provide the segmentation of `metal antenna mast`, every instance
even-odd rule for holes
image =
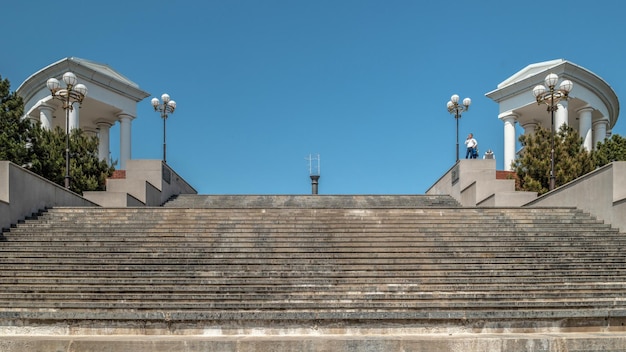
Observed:
[[[311,179],[312,189],[312,195],[318,195],[318,190],[319,178],[321,177],[321,173],[320,154],[309,154],[308,158],[306,158],[309,162],[309,174]]]

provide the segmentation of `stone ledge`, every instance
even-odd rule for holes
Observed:
[[[199,336],[147,336],[143,335],[102,337],[82,336],[61,337],[57,336],[33,337],[3,337],[0,341],[0,349],[5,352],[42,351],[105,352],[122,351],[145,352],[165,352],[176,351],[199,352],[203,351],[242,352],[252,351],[267,352],[297,351],[302,352],[331,351],[383,351],[387,352],[414,351],[443,352],[453,351],[474,352],[482,351],[497,352],[547,352],[558,351],[581,352],[621,352],[626,350],[626,334],[622,333],[589,334],[585,333],[557,334],[553,333],[539,334],[482,334],[412,335],[399,334],[372,336],[322,336],[308,335],[268,336],[257,330],[257,336],[241,336],[218,338]]]

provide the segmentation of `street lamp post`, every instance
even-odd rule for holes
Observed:
[[[471,103],[471,99],[466,97],[460,105],[459,102],[459,95],[455,94],[452,95],[450,100],[447,104],[447,109],[449,113],[453,113],[456,121],[456,162],[460,161],[459,160],[459,120],[461,117],[461,113],[468,110]]]
[[[544,103],[547,105],[547,109],[551,114],[551,145],[549,190],[552,191],[555,187],[555,138],[554,113],[558,108],[558,102],[562,100],[567,100],[569,96],[569,93],[573,87],[573,83],[569,80],[562,81],[557,90],[556,87],[559,78],[557,74],[551,73],[546,76],[544,81],[545,85],[538,85],[533,88],[533,93],[538,104]]]
[[[75,74],[71,72],[67,72],[61,77],[67,87],[63,88],[62,89],[60,81],[55,78],[48,79],[46,84],[51,93],[53,98],[57,99],[63,102],[63,108],[66,113],[66,143],[65,158],[66,166],[64,184],[66,189],[70,189],[70,137],[69,114],[73,109],[73,104],[77,102],[77,103],[81,104],[87,94],[87,87],[83,84],[77,84],[77,78]]]
[[[176,102],[171,99],[169,95],[164,93],[161,97],[162,103],[156,98],[153,98],[151,101],[152,107],[153,105],[155,111],[159,111],[163,120],[163,162],[166,163],[166,122],[168,115],[173,113],[176,108]]]

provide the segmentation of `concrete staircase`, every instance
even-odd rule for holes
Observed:
[[[388,338],[402,330],[412,335],[427,332],[463,333],[591,331],[595,333],[622,331],[626,313],[626,237],[613,228],[574,208],[462,208],[448,196],[180,196],[161,208],[54,208],[3,233],[0,249],[0,335],[9,331],[63,331],[62,335],[210,335],[222,338],[235,335],[291,336],[301,334],[368,336],[374,331]],[[626,341],[613,339],[603,351],[619,351]],[[349,350],[347,346],[330,349],[326,344],[309,350]],[[161,351],[152,344],[142,349],[136,346],[137,351]],[[307,350],[301,344],[281,350]],[[248,351],[239,345],[223,351]],[[504,347],[503,351],[527,351]],[[268,351],[282,349],[274,344]]]

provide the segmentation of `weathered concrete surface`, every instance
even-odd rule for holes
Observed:
[[[235,336],[231,337],[177,336],[74,336],[70,337],[56,336],[24,336],[4,337],[0,342],[0,351],[7,352],[119,352],[123,351],[144,352],[194,352],[209,351],[232,352],[277,352],[288,351],[311,352],[330,351],[357,352],[483,352],[589,352],[593,351],[616,352],[626,350],[626,333],[583,333],[555,334],[489,334],[435,335],[385,335],[352,337],[348,336],[316,336],[312,335],[290,336]]]
[[[55,208],[4,233],[4,241],[0,247],[0,351],[106,352],[111,351],[235,351],[401,351],[499,351],[624,351],[626,315],[626,262],[623,255],[626,235],[574,208],[465,208],[449,203],[450,196],[406,197],[277,197],[193,197],[186,206],[119,208]],[[427,203],[421,208],[387,207],[407,200]],[[223,201],[233,208],[215,208]],[[360,202],[373,207],[354,208]]]

